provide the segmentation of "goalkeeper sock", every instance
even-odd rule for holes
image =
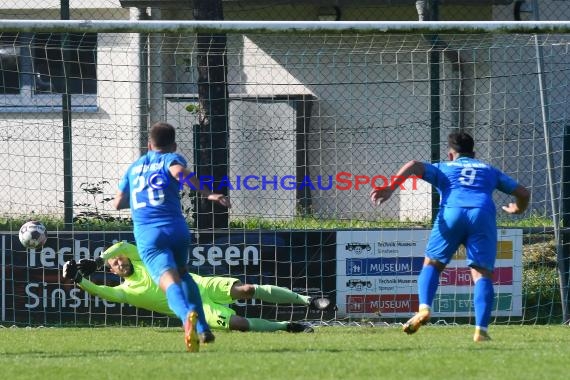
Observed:
[[[489,324],[493,305],[494,293],[493,284],[491,278],[482,277],[475,283],[474,292],[475,323],[476,327],[486,330]]]
[[[288,289],[276,286],[270,285],[254,285],[255,290],[253,298],[260,300],[279,304],[280,303],[286,303],[302,305],[308,305],[310,301],[310,297],[306,296],[300,295]]]
[[[194,280],[187,271],[182,277],[182,288],[186,296],[189,306],[190,310],[195,310],[198,314],[198,321],[196,325],[196,329],[199,334],[205,331],[210,329],[207,324],[198,286]]]
[[[181,284],[173,283],[167,288],[165,293],[167,298],[168,304],[170,308],[181,320],[184,324],[186,321],[187,315],[190,309],[188,304],[187,299],[182,288]]]
[[[436,294],[439,283],[439,277],[440,273],[436,267],[432,265],[425,265],[422,269],[419,275],[418,280],[418,291],[420,307],[425,306],[431,307]]]
[[[271,321],[263,319],[255,318],[246,318],[249,324],[249,331],[256,332],[273,332],[275,331],[286,330],[288,322],[275,321]]]

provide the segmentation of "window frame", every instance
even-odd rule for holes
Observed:
[[[35,76],[40,74],[35,72],[34,67],[34,60],[39,58],[32,54],[34,47],[32,44],[37,34],[31,33],[17,33],[17,39],[26,41],[22,43],[15,41],[17,60],[20,90],[18,94],[0,94],[0,113],[27,112],[43,113],[50,112],[60,112],[62,108],[64,94],[56,92],[39,93],[36,88]],[[98,112],[98,99],[99,85],[96,77],[98,62],[98,55],[99,37],[97,33],[89,33],[95,35],[95,54],[94,58],[95,72],[95,93],[85,94],[70,94],[71,100],[71,110],[75,112]],[[8,44],[2,44],[5,46],[11,46]]]

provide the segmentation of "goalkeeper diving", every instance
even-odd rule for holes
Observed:
[[[169,307],[167,299],[164,293],[153,281],[141,260],[136,246],[126,242],[118,242],[107,249],[95,260],[83,259],[78,262],[72,260],[65,263],[63,269],[63,278],[74,282],[82,289],[92,295],[117,303],[125,303],[169,316],[176,316]],[[308,324],[288,321],[274,321],[257,318],[246,318],[237,315],[235,310],[227,306],[238,300],[256,299],[277,304],[289,304],[302,305],[317,310],[326,310],[330,305],[330,300],[326,298],[314,298],[296,293],[286,288],[270,285],[243,284],[238,278],[214,276],[216,277],[205,277],[190,273],[198,286],[202,300],[207,323],[211,328],[227,330],[266,332],[285,331],[294,333],[301,332],[312,332],[313,330]],[[96,284],[85,278],[106,264],[111,272],[125,280],[120,284],[113,287]]]

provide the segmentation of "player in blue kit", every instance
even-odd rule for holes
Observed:
[[[474,158],[474,142],[472,137],[464,132],[453,132],[448,135],[448,157],[450,161],[433,164],[416,161],[411,161],[402,166],[396,175],[406,178],[413,176],[420,178],[436,187],[441,196],[439,212],[435,220],[426,249],[424,263],[418,279],[419,311],[403,325],[403,331],[409,334],[413,334],[430,319],[432,305],[439,283],[440,274],[445,268],[460,245],[465,245],[468,263],[474,283],[475,331],[474,342],[490,341],[488,330],[493,303],[494,292],[492,279],[497,251],[496,209],[491,195],[495,189],[515,197],[515,202],[501,208],[509,214],[519,214],[524,212],[528,206],[530,193],[527,189],[499,170]],[[372,189],[369,200],[376,206],[388,200],[394,191],[394,187]]]
[[[167,123],[156,123],[151,127],[148,145],[148,152],[133,163],[119,182],[119,189],[113,201],[115,209],[130,208],[134,226],[134,235],[141,258],[152,278],[166,294],[169,307],[183,321],[185,332],[185,340],[187,351],[198,352],[200,343],[214,342],[215,338],[207,325],[198,287],[186,269],[187,256],[190,243],[190,233],[183,214],[179,194],[184,185],[198,191],[212,201],[226,207],[231,207],[229,199],[221,194],[216,194],[201,186],[195,175],[187,169],[186,159],[176,152],[175,130],[173,126]]]

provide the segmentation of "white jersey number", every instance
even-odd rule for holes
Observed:
[[[147,206],[146,202],[137,200],[137,194],[143,191],[145,187],[145,179],[143,176],[139,176],[134,180],[133,187],[131,192],[131,196],[134,209],[138,209]],[[151,186],[147,188],[148,199],[151,206],[156,206],[162,204],[164,201],[164,193],[162,189],[156,189]]]
[[[460,183],[463,185],[473,185],[475,181],[476,175],[476,171],[474,168],[466,167],[467,168],[463,168],[461,172],[461,176],[459,178]]]

